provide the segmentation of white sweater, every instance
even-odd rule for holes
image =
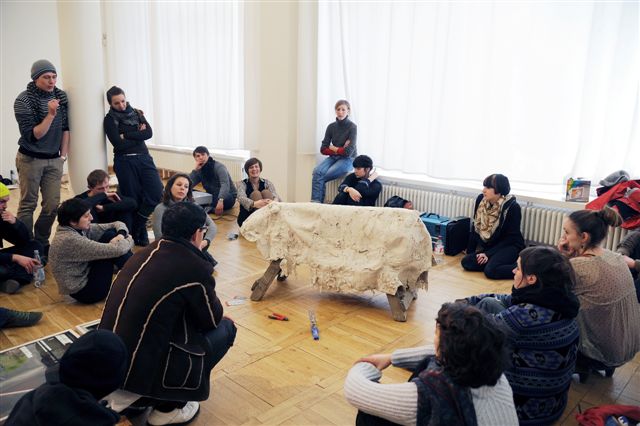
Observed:
[[[404,425],[416,425],[418,407],[418,393],[417,386],[411,382],[396,384],[381,384],[376,382],[382,377],[381,371],[369,363],[361,362],[353,366],[349,372],[345,382],[344,393],[347,400],[358,409],[373,415],[384,418],[392,422]],[[514,405],[512,390],[506,378],[503,374],[496,385],[470,389],[477,420],[479,426],[518,425],[518,420]],[[411,369],[416,367],[426,356],[435,354],[434,349],[432,345],[398,350],[392,353],[392,365],[399,367]]]

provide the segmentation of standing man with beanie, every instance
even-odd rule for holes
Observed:
[[[26,90],[19,94],[14,103],[14,111],[20,132],[19,147],[16,159],[16,165],[19,177],[21,196],[17,215],[37,241],[44,246],[44,256],[48,255],[49,238],[60,200],[60,190],[63,167],[69,152],[70,135],[68,116],[68,99],[66,93],[56,87],[57,71],[53,64],[47,60],[42,59],[35,62],[31,68],[31,80],[28,84]],[[33,215],[38,203],[39,192],[42,193],[42,210],[34,225]]]

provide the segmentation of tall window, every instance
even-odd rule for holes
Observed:
[[[243,132],[243,6],[241,2],[110,2],[103,2],[106,51],[107,78],[109,83],[123,88],[133,106],[144,111],[154,130],[153,144],[185,147],[206,146],[229,149],[242,148]]]
[[[481,2],[477,4],[466,2],[324,2],[319,3],[318,64],[318,141],[327,123],[334,119],[332,108],[336,99],[345,98],[352,102],[352,118],[358,125],[358,152],[369,154],[383,168],[459,182],[480,180],[492,172],[507,174],[516,184],[558,187],[565,176],[601,177],[621,168],[640,175],[639,83],[640,63],[638,2],[615,3],[603,2]]]

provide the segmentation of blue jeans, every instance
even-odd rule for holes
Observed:
[[[312,192],[311,201],[316,202],[323,203],[325,198],[325,183],[338,178],[344,175],[352,170],[352,165],[353,159],[349,157],[335,157],[329,156],[314,168],[312,176]]]

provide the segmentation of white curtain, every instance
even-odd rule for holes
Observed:
[[[352,119],[358,124],[358,151],[372,156],[379,167],[458,182],[482,180],[488,173],[505,173],[516,184],[558,188],[567,175],[599,178],[623,167],[640,178],[639,104],[640,54],[638,39],[638,2],[615,3],[557,2],[368,2],[324,1],[319,4],[318,61],[318,141],[328,123],[335,119],[333,108],[336,99],[345,98],[352,103]]]
[[[194,147],[200,145],[224,149],[242,149],[243,133],[243,6],[241,2],[119,2],[103,1],[103,14],[106,42],[107,88],[114,84],[124,89],[131,104],[144,111],[154,131],[153,144],[183,147]]]

